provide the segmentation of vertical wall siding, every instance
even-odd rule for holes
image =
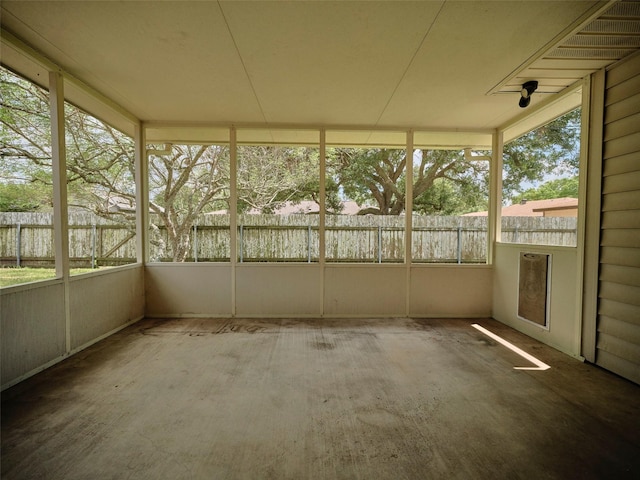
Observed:
[[[0,385],[3,390],[32,375],[139,319],[144,316],[144,270],[140,264],[71,278],[66,285],[62,278],[18,286],[10,286],[0,290]],[[66,339],[68,327],[69,344]]]
[[[640,384],[640,56],[636,55],[608,71],[606,79],[601,228],[596,363]]]
[[[34,373],[63,358],[65,354],[65,326],[64,285],[61,280],[54,280],[23,288],[19,287],[8,288],[0,290],[0,326],[1,330],[0,341],[1,352],[0,377],[2,388],[9,386],[25,376]]]

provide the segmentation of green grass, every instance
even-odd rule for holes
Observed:
[[[20,268],[0,268],[0,287],[33,282],[55,278],[55,269],[49,268],[35,268],[24,267]],[[75,268],[70,271],[71,275],[73,275],[95,271],[95,269],[85,268]]]

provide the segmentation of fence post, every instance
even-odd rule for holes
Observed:
[[[193,250],[194,262],[198,263],[198,225],[194,223],[193,228],[193,232],[194,237],[193,242]]]
[[[382,226],[378,226],[378,263],[382,263]]]
[[[243,264],[243,226],[242,223],[239,227],[239,262]]]
[[[458,225],[457,230],[457,263],[461,265],[462,241],[462,227]]]
[[[513,243],[517,243],[518,241],[518,226],[516,223],[516,225],[513,232]]]
[[[311,263],[311,225],[308,225],[308,233],[307,237],[308,243],[308,263]]]
[[[91,264],[91,268],[94,269],[96,268],[96,231],[97,229],[96,224],[92,224],[92,243]]]
[[[18,223],[16,227],[16,256],[17,268],[21,267],[21,223]]]

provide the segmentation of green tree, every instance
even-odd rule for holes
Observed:
[[[163,256],[168,255],[176,262],[185,261],[190,252],[191,242],[190,232],[197,216],[206,211],[228,208],[229,190],[229,148],[217,145],[170,145],[167,152],[161,152],[157,149],[149,149],[149,171],[150,209],[160,221],[151,224],[157,234],[161,224],[165,227],[168,241],[166,245],[161,235],[156,235],[154,239],[157,245],[163,248]]]
[[[405,180],[406,158],[404,149],[352,149],[336,148],[327,150],[329,178],[327,185],[327,194],[333,194],[337,192],[365,206],[360,213],[367,214],[398,215],[404,211],[406,192]],[[413,197],[414,211],[428,215],[453,215],[486,209],[488,196],[488,163],[466,159],[462,151],[421,149],[416,152],[413,159]],[[503,195],[504,200],[513,200],[533,182],[539,182],[550,175],[574,177],[578,175],[580,135],[580,109],[576,109],[531,132],[527,133],[504,146]]]
[[[574,177],[555,179],[546,182],[535,188],[528,189],[512,198],[514,203],[519,203],[523,200],[539,200],[570,197],[574,198],[578,198],[579,179],[576,175]]]
[[[0,68],[0,205],[3,211],[27,211],[46,210],[51,208],[52,193],[51,182],[51,153],[49,99],[47,92],[13,74],[4,68]]]
[[[24,212],[47,211],[51,209],[52,205],[52,197],[51,190],[45,186],[31,183],[0,183],[0,212]]]
[[[315,201],[319,206],[319,151],[314,148],[282,146],[239,146],[237,151],[238,165],[237,185],[238,203],[238,211],[241,213],[252,210],[267,214],[272,213],[288,202],[298,203],[305,200]]]
[[[503,199],[515,202],[515,197],[521,197],[522,192],[527,188],[522,185],[528,185],[542,181],[549,175],[574,177],[578,175],[580,152],[580,128],[581,110],[579,108],[559,117],[545,125],[518,138],[504,146],[503,163]]]
[[[413,195],[414,211],[424,214],[438,214],[447,215],[480,209],[486,205],[488,162],[467,161],[461,151],[421,149],[415,152],[412,160],[413,170]],[[407,164],[405,150],[395,149],[333,149],[328,153],[330,175],[338,189],[347,197],[365,206],[359,214],[399,215],[404,212],[406,196],[406,176],[405,172]]]

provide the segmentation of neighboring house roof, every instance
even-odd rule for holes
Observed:
[[[279,215],[302,214],[319,214],[319,206],[317,202],[313,201],[302,201],[300,202],[287,202],[281,207],[275,210],[274,214]],[[354,201],[342,201],[342,210],[336,213],[347,215],[356,215],[363,208]],[[208,214],[228,214],[228,210],[217,210],[219,211],[208,212]],[[259,214],[260,212],[254,209],[247,212],[248,214]]]
[[[314,201],[302,201],[297,203],[293,202],[286,202],[286,204],[280,208],[275,210],[275,214],[281,215],[296,214],[315,214],[319,213],[319,205]],[[356,215],[363,208],[354,201],[342,201],[342,210],[336,213],[347,215]]]
[[[523,200],[522,202],[502,208],[501,216],[543,216],[545,211],[572,209],[577,209],[578,205],[578,199],[574,198],[566,197],[562,198],[541,200]],[[463,216],[488,216],[488,211],[467,213]]]
[[[105,200],[107,212],[109,213],[126,212],[131,213],[135,212],[135,204],[130,200],[124,197],[118,196],[108,196]]]

